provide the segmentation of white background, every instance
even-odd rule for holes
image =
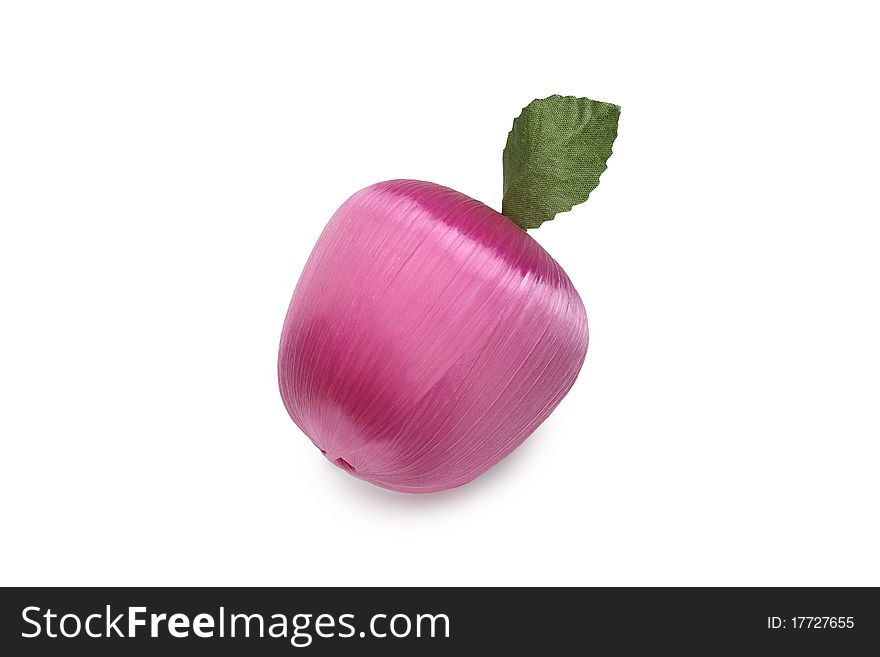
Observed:
[[[878,512],[880,449],[880,254],[878,45],[868,3],[643,3],[445,3],[10,2],[0,8],[0,437],[0,584],[333,585],[337,584],[880,585]],[[608,170],[589,202],[533,233],[567,271],[584,298],[591,324],[591,348],[581,378],[558,410],[514,455],[466,487],[426,497],[391,493],[354,479],[327,462],[287,417],[276,387],[276,347],[292,288],[325,221],[353,191],[395,176],[432,180],[499,207],[502,150],[511,121],[530,100],[554,93],[582,95],[623,105],[620,132]]]

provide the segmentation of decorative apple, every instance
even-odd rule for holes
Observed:
[[[465,484],[509,454],[546,419],[572,386],[585,359],[588,341],[587,318],[581,299],[563,269],[526,231],[585,200],[598,183],[617,133],[619,107],[582,98],[554,96],[531,102],[514,122],[504,153],[504,196],[501,213],[456,191],[428,182],[401,179],[376,184],[356,193],[336,211],[317,242],[293,294],[282,332],[278,364],[280,391],[291,418],[332,462],[359,478],[396,491],[419,493],[434,492]]]

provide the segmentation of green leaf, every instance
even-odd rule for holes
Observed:
[[[532,101],[514,121],[503,154],[503,171],[504,187],[502,213],[524,229],[536,228],[559,213],[571,210],[574,205],[584,202],[598,185],[600,176],[606,168],[617,133],[620,107],[612,104],[569,96],[555,95]]]

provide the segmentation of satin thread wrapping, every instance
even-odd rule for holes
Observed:
[[[283,328],[278,363],[280,393],[290,416],[328,459],[355,476],[391,490],[414,493],[434,492],[465,484],[508,455],[546,419],[572,386],[584,362],[588,341],[587,317],[581,299],[563,270],[537,242],[507,218],[483,204],[449,188],[422,181],[396,180],[373,185],[354,194],[336,211],[317,242],[293,294]]]

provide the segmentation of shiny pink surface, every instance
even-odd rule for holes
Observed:
[[[280,391],[289,415],[327,458],[353,475],[389,489],[414,493],[433,492],[465,484],[509,454],[545,420],[572,386],[583,363],[589,340],[584,306],[563,269],[526,232],[486,205],[448,188],[422,181],[396,180],[376,184],[353,195],[335,213],[316,244],[293,295],[283,329],[278,364]]]

